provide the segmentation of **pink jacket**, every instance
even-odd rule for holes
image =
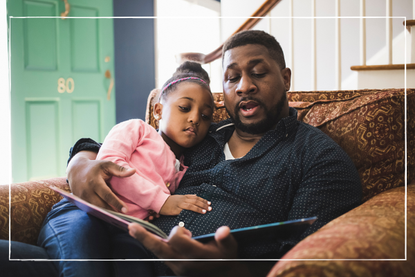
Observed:
[[[176,159],[174,154],[155,129],[141,120],[137,119],[133,119],[121,123],[114,126],[105,139],[103,144],[98,153],[97,159],[102,160],[108,160],[125,167],[136,168],[136,172],[133,176],[125,178],[112,177],[111,181],[111,188],[120,199],[125,202],[129,210],[128,214],[143,219],[148,216],[148,210],[152,210],[158,213],[167,199],[177,188],[187,168],[181,163],[182,171],[177,172],[175,167]]]

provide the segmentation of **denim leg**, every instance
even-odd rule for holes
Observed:
[[[114,259],[151,259],[155,257],[147,250],[142,244],[132,237],[126,232],[113,226],[108,226],[112,234],[113,256]],[[126,276],[138,276],[142,277],[151,276],[155,276],[155,273],[153,265],[154,262],[148,261],[114,261],[115,276],[119,277]]]
[[[43,248],[36,246],[15,241],[11,241],[11,260],[9,260],[9,240],[0,240],[0,262],[1,276],[11,277],[42,276],[58,276],[58,271],[53,262],[49,261],[15,261],[12,259],[47,259],[49,258],[46,252]]]
[[[89,215],[64,199],[63,199],[52,208],[45,220],[38,239],[38,245],[44,248],[51,259],[66,259],[57,262],[60,276],[86,276],[90,277],[97,276],[112,276],[113,272],[113,268],[112,264],[108,262],[90,261],[75,261],[78,259],[111,259],[111,246],[109,242],[109,234],[106,227],[101,220]]]

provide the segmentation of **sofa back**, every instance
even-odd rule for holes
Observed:
[[[405,185],[405,169],[407,164],[407,171],[408,183],[415,179],[415,110],[409,107],[415,107],[415,89],[393,89],[375,90],[324,91],[296,91],[287,93],[290,106],[297,109],[299,120],[318,128],[328,135],[341,146],[353,161],[361,178],[364,202],[379,193],[388,189]],[[217,109],[214,114],[213,121],[218,122],[229,117],[224,107],[222,93],[213,93]],[[146,122],[156,128],[159,126],[153,116],[152,106],[157,98],[158,89],[154,89],[149,95],[146,116]],[[407,121],[404,120],[405,105],[406,103]]]

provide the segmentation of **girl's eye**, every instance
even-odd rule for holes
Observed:
[[[211,119],[211,115],[207,115],[203,114],[201,115],[204,120],[210,120]]]
[[[179,106],[179,107],[181,110],[186,112],[190,110],[190,108],[183,106]]]

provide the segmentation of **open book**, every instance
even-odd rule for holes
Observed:
[[[153,224],[144,220],[110,210],[102,208],[87,202],[76,196],[63,190],[53,186],[49,187],[56,191],[72,203],[82,210],[102,220],[127,231],[129,223],[137,223],[149,231],[163,239],[167,239],[168,235],[159,228]],[[273,239],[278,238],[282,239],[287,237],[296,232],[302,233],[310,225],[316,220],[316,217],[280,222],[242,228],[230,230],[237,241],[240,242],[247,240],[251,241],[256,239]],[[202,242],[207,242],[214,239],[214,233],[194,237],[192,238]]]

